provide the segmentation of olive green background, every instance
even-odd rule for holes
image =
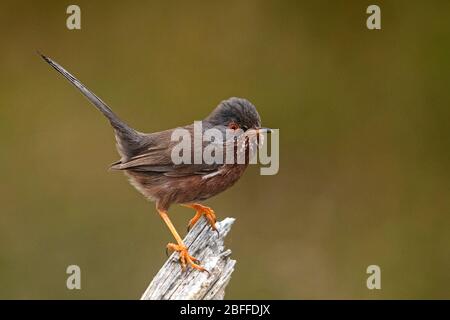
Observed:
[[[231,216],[238,218],[227,242],[238,262],[226,298],[316,299],[321,298],[450,298],[450,197],[450,110],[450,1],[376,1],[382,13],[382,31],[371,31],[366,28],[366,8],[372,1],[252,1],[53,1],[2,1],[0,12],[0,299],[104,299],[138,299],[165,259],[164,246],[173,239],[151,204],[132,188],[121,173],[108,171],[108,165],[118,159],[110,124],[73,87],[38,57],[37,49],[59,62],[102,98],[129,124],[141,131],[157,131],[201,120],[222,100],[231,96],[245,97],[256,104],[265,126],[280,129],[280,170],[276,176],[260,176],[258,166],[251,167],[236,186],[208,201],[220,218]],[[82,291],[66,289],[66,266],[77,263],[82,270]],[[66,27],[66,6],[75,3],[81,7],[82,30],[69,31]],[[382,267],[382,290],[366,289],[366,267],[374,263]],[[174,205],[169,212],[181,233],[194,212]]]

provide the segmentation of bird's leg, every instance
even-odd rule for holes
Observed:
[[[206,216],[205,217],[211,226],[214,231],[218,232],[218,231],[215,225],[216,221],[216,216],[214,210],[206,206],[200,205],[202,204],[193,203],[191,204],[183,204],[183,206],[191,208],[197,211],[194,217],[189,221],[188,226],[188,230],[190,230],[202,216]]]
[[[188,265],[195,269],[202,271],[207,271],[206,269],[197,264],[199,260],[189,255],[188,250],[175,228],[168,216],[167,212],[164,210],[158,210],[159,214],[166,224],[174,237],[177,243],[178,244],[172,243],[167,244],[167,249],[170,250],[179,252],[181,266],[184,272],[185,268],[186,270],[186,265]]]

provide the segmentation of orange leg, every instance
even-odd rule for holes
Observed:
[[[177,243],[169,243],[166,249],[176,251],[179,253],[181,266],[184,271],[188,265],[195,269],[202,271],[207,271],[206,269],[197,264],[199,260],[189,255],[188,250],[175,228],[168,216],[166,211],[158,210],[159,214],[166,224],[174,237]]]
[[[205,217],[211,226],[214,231],[218,232],[218,231],[215,225],[216,221],[216,216],[214,210],[206,206],[200,205],[202,204],[193,203],[191,204],[183,204],[183,206],[191,208],[197,211],[194,217],[189,221],[188,226],[188,230],[193,227],[202,216],[206,216]]]

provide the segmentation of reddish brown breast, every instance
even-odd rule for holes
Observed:
[[[131,171],[125,171],[132,185],[146,197],[150,200],[155,201],[161,209],[168,209],[172,203],[191,203],[205,200],[218,194],[224,191],[233,185],[242,175],[248,165],[246,164],[235,164],[231,165],[223,165],[219,171],[206,175],[194,175],[179,177],[167,177],[160,173],[154,173]]]

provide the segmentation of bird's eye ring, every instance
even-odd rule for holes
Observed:
[[[238,124],[234,122],[230,122],[228,126],[229,129],[235,130],[239,129],[239,125]]]

